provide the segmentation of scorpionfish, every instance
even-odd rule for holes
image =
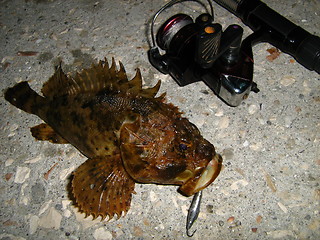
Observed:
[[[122,63],[118,69],[113,58],[110,68],[106,60],[97,63],[73,76],[66,75],[60,66],[57,67],[55,73],[42,87],[42,96],[32,90],[26,80],[5,91],[5,99],[18,108],[28,113],[35,114],[45,122],[31,128],[32,135],[38,140],[46,140],[52,143],[71,144],[87,157],[88,159],[71,174],[70,192],[74,199],[74,204],[87,216],[91,215],[95,218],[99,217],[111,219],[116,216],[118,218],[126,214],[129,209],[134,188],[136,183],[170,184],[180,186],[178,190],[183,195],[190,196],[207,187],[220,173],[222,162],[221,156],[215,152],[214,146],[203,138],[196,126],[183,117],[181,112],[174,105],[166,103],[165,94],[155,97],[160,87],[160,80],[153,88],[142,88],[141,70],[137,69],[135,77],[129,81]]]

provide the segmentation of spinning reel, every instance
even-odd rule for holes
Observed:
[[[320,38],[310,33],[291,22],[259,0],[214,0],[219,4],[238,17],[253,30],[253,33],[242,41],[243,30],[241,26],[234,24],[229,26],[223,31],[220,23],[214,23],[213,7],[210,0],[207,0],[210,9],[210,13],[200,0],[172,0],[155,13],[152,20],[151,25],[152,48],[148,51],[149,60],[154,67],[164,74],[169,74],[181,87],[197,81],[203,81],[219,97],[230,106],[237,106],[248,97],[250,91],[260,92],[253,80],[253,62],[252,45],[261,42],[268,42],[293,57],[306,68],[320,73]],[[154,29],[154,24],[159,14],[173,5],[187,1],[192,1],[201,4],[206,11],[194,20],[186,14],[176,14],[164,22],[157,32],[155,40]],[[161,54],[159,48],[166,53]]]
[[[154,24],[159,14],[168,8],[178,3],[184,2],[189,0],[175,0],[169,2],[158,11],[152,19],[151,28],[152,46],[148,53],[149,60],[154,67],[164,74],[169,74],[181,87],[199,81],[203,81],[219,97],[226,103],[231,106],[238,106],[242,101],[248,97],[250,91],[258,92],[259,91],[256,85],[253,81],[253,64],[252,47],[250,41],[242,41],[243,29],[241,26],[235,24],[228,26],[223,32],[222,27],[219,23],[214,23],[213,8],[209,0],[210,13],[209,14],[203,3],[197,0],[191,0],[202,5],[206,11],[194,20],[188,15],[180,13],[171,17],[162,24],[157,33],[155,39],[154,30]],[[161,55],[159,48],[166,52]]]

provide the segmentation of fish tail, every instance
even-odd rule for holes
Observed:
[[[44,103],[44,98],[39,95],[34,91],[30,88],[29,84],[25,81],[24,81],[17,84],[13,87],[12,88],[8,88],[5,93],[5,99],[18,108],[28,113],[36,114],[36,110],[38,105]]]

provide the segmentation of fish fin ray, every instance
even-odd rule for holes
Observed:
[[[59,96],[66,93],[65,89],[74,87],[73,86],[72,82],[69,78],[63,71],[60,63],[57,67],[54,74],[49,79],[43,86],[41,90],[42,94],[46,97],[51,98],[55,96]]]
[[[154,98],[160,87],[160,81],[154,87],[145,89],[142,88],[142,77],[139,69],[136,70],[136,73],[132,80],[128,80],[125,69],[122,63],[119,61],[119,69],[113,57],[110,66],[105,58],[105,61],[100,61],[96,64],[94,64],[89,68],[83,70],[75,74],[74,76],[66,75],[63,71],[60,64],[57,68],[53,76],[43,85],[42,92],[44,96],[52,98],[67,95],[77,95],[83,93],[90,93],[94,94],[103,91],[107,91],[111,93],[124,93],[131,96],[140,96],[150,98]]]
[[[48,141],[52,143],[61,144],[65,144],[70,143],[62,137],[51,128],[48,124],[42,123],[38,125],[31,128],[31,132],[33,137],[34,137],[38,140],[43,141]]]
[[[151,88],[143,89],[141,89],[140,95],[147,98],[154,98],[158,92],[160,88],[161,84],[161,83],[160,79],[155,86]]]
[[[96,158],[89,159],[84,163],[73,173],[72,186],[72,193],[74,197],[76,206],[78,206],[81,212],[84,212],[87,216],[91,215],[94,217],[101,216],[103,220],[108,216],[110,221],[116,214],[118,218],[121,217],[122,212],[126,213],[129,210],[131,201],[132,193],[134,193],[134,187],[135,183],[125,170],[122,164],[120,154],[111,156],[95,157]]]
[[[131,95],[138,95],[142,88],[142,79],[141,72],[139,68],[137,68],[136,71],[136,73],[133,79],[128,82],[128,88],[127,93]]]

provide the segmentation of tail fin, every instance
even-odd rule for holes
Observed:
[[[35,110],[38,108],[34,107],[44,102],[44,98],[39,95],[34,91],[30,88],[29,84],[25,81],[17,84],[13,87],[12,88],[8,88],[5,93],[5,99],[18,108],[28,113],[36,114]]]

